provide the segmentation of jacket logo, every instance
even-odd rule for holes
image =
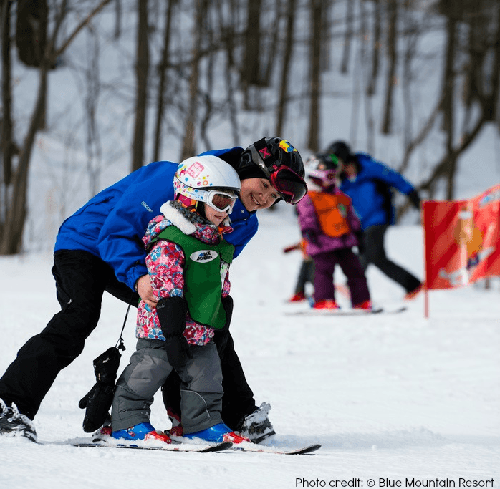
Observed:
[[[153,211],[144,200],[143,202],[142,200],[141,204],[147,211],[153,213]]]
[[[215,251],[209,250],[201,250],[191,254],[190,259],[195,262],[200,263],[206,263],[211,261],[217,258],[219,254]]]

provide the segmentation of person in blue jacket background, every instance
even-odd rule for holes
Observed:
[[[361,262],[365,270],[371,262],[388,277],[403,287],[406,293],[405,299],[413,299],[422,289],[422,282],[411,273],[388,258],[386,254],[384,242],[385,234],[389,226],[395,224],[395,208],[393,202],[393,188],[407,196],[416,209],[420,209],[420,197],[415,187],[396,171],[373,159],[370,155],[363,153],[352,153],[348,144],[343,141],[336,141],[327,148],[327,154],[336,155],[342,165],[340,190],[351,198],[353,206],[361,221],[362,230],[361,241],[359,248]]]
[[[145,251],[141,241],[148,223],[159,212],[161,204],[174,198],[173,177],[179,164],[161,160],[144,166],[99,193],[61,224],[54,249],[54,265],[52,270],[56,284],[57,298],[62,310],[55,314],[41,333],[34,336],[25,343],[0,380],[0,434],[20,434],[36,442],[36,431],[32,422],[43,399],[61,370],[69,365],[83,350],[86,339],[98,324],[103,292],[108,292],[126,303],[137,306],[140,297],[154,308],[156,304],[145,263]],[[226,240],[235,246],[235,258],[258,230],[257,210],[267,208],[280,199],[294,204],[307,193],[302,160],[298,151],[284,139],[276,138],[263,138],[244,149],[240,147],[205,152],[219,157],[234,167],[242,182],[240,198],[236,203],[230,216],[234,230]],[[219,348],[224,378],[223,420],[234,429],[257,409],[234,348],[231,336],[228,332],[223,348]]]

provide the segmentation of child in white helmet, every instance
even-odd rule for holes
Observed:
[[[136,351],[118,381],[112,407],[112,437],[123,440],[154,439],[170,443],[168,435],[157,431],[150,423],[150,407],[154,395],[174,368],[182,379],[181,400],[181,413],[184,436],[212,441],[230,441],[237,443],[246,440],[233,432],[222,421],[221,415],[223,390],[220,360],[213,339],[215,334],[228,328],[233,308],[228,277],[228,269],[234,255],[234,246],[223,239],[223,234],[231,231],[229,216],[241,188],[238,174],[230,165],[216,156],[206,155],[189,158],[180,164],[174,178],[174,200],[166,202],[161,208],[161,213],[150,222],[143,241],[148,251],[146,262],[152,286],[158,300],[157,308],[151,308],[143,299],[139,306],[136,333],[138,340]]]

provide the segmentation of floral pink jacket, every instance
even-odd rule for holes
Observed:
[[[185,256],[182,250],[176,243],[165,240],[159,240],[150,248],[146,260],[152,288],[157,299],[176,296],[183,297]],[[213,244],[220,240],[219,230],[196,213],[190,212],[178,202],[169,201],[161,207],[161,214],[150,221],[143,242],[148,249],[151,241],[168,226],[174,225],[186,234],[191,235],[203,242]],[[156,313],[156,308],[150,308],[142,299],[139,305],[136,332],[136,338],[165,340],[161,330],[158,317]],[[208,343],[213,337],[214,333],[213,329],[192,320],[188,313],[186,319],[186,327],[184,334],[189,344],[202,346]],[[226,271],[222,286],[222,297],[229,295],[230,289],[226,263]],[[226,226],[222,232],[231,232],[232,228]]]

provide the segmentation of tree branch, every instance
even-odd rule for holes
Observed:
[[[79,33],[90,21],[94,17],[108,4],[113,0],[103,0],[88,16],[81,21],[81,22],[58,50],[53,54],[53,60],[56,60],[68,47]]]

